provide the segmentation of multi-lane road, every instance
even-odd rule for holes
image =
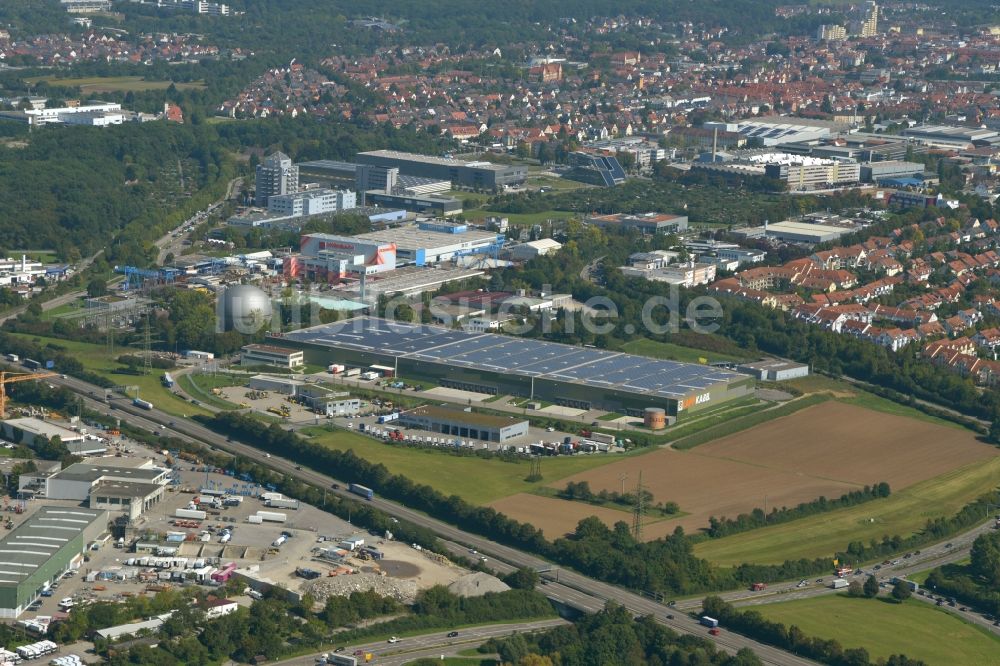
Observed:
[[[609,600],[618,603],[637,615],[650,615],[678,632],[693,634],[712,640],[719,648],[732,653],[742,648],[751,648],[765,664],[786,665],[814,664],[814,662],[727,631],[713,637],[689,613],[699,609],[700,601],[682,601],[672,608],[637,594],[566,569],[554,570],[548,561],[468,532],[404,506],[377,496],[370,503],[388,514],[434,531],[454,553],[469,556],[472,549],[489,558],[488,565],[502,574],[520,567],[546,571],[541,592],[554,601],[588,612],[598,612]],[[103,401],[104,389],[71,377],[49,380],[83,396],[90,408],[122,419],[136,426],[150,430],[168,429],[173,434],[263,463],[281,473],[355,499],[344,490],[345,482],[306,468],[298,469],[296,464],[276,456],[261,461],[259,449],[236,441],[231,441],[196,422],[174,417],[157,409],[145,410],[132,406],[130,400],[119,396],[113,397],[110,406]],[[991,526],[984,522],[982,526],[949,540],[950,548],[943,544],[926,547],[917,555],[878,572],[883,575],[900,576],[966,557],[973,538]],[[733,603],[744,604],[786,600],[833,592],[816,582],[797,588],[798,580],[772,585],[764,592],[737,591],[720,595]],[[335,482],[341,486],[340,490],[331,489]],[[829,582],[833,576],[826,576],[824,582]]]
[[[637,615],[651,615],[664,624],[679,632],[693,634],[713,640],[719,648],[733,653],[743,648],[753,649],[765,664],[796,666],[816,663],[727,631],[713,637],[695,619],[642,596],[569,570],[559,570],[558,581],[548,581],[539,588],[549,599],[589,612],[599,611],[607,601],[614,601]],[[284,474],[356,499],[344,490],[345,482],[306,468],[297,469],[297,465],[276,455],[262,461],[258,449],[236,441],[231,441],[196,422],[172,416],[158,409],[146,410],[134,407],[129,399],[119,396],[113,397],[110,406],[103,401],[104,389],[72,377],[49,379],[83,396],[88,407],[148,430],[168,430],[173,434],[235,454],[256,460]],[[551,562],[467,532],[396,503],[376,496],[371,503],[388,514],[434,531],[454,553],[468,555],[469,547],[489,557],[489,565],[501,573],[517,568],[551,569]],[[331,490],[334,482],[341,486],[341,490]]]
[[[424,657],[438,659],[442,656],[452,656],[462,651],[477,647],[491,638],[498,638],[508,636],[514,632],[525,633],[545,630],[568,624],[565,620],[553,619],[525,623],[488,625],[462,629],[456,632],[457,636],[447,636],[452,632],[445,631],[404,638],[395,643],[379,642],[344,646],[340,653],[350,655],[359,652],[376,655],[378,666],[400,666]],[[312,655],[275,662],[275,666],[315,666],[316,658]],[[364,660],[359,657],[359,663]]]

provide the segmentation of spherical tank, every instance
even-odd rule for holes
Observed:
[[[271,301],[267,294],[259,288],[248,285],[227,286],[221,297],[221,312],[224,329],[228,331],[234,329],[241,333],[248,334],[256,333],[265,324],[271,319],[272,313]]]

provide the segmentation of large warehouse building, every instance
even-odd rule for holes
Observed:
[[[43,506],[20,525],[0,538],[0,618],[16,618],[50,585],[68,570],[80,567],[88,544],[107,529],[108,513],[100,510]]]
[[[501,165],[488,162],[470,162],[449,158],[434,157],[388,150],[378,150],[358,153],[356,158],[359,163],[368,164],[386,168],[398,168],[401,175],[409,175],[421,177],[447,180],[459,186],[491,190],[502,189],[507,186],[523,184],[526,180],[529,172],[526,166]]]
[[[430,380],[444,386],[490,394],[510,394],[582,409],[598,409],[638,415],[647,407],[660,407],[672,416],[705,409],[751,394],[755,384],[753,378],[715,367],[653,359],[640,356],[487,333],[472,333],[435,326],[409,324],[370,317],[357,318],[286,333],[269,339],[272,344],[304,350],[307,363],[323,364],[338,363],[366,368],[374,364],[395,368],[395,375]]]

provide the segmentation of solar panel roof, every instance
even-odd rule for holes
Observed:
[[[715,367],[657,359],[622,353],[489,333],[473,333],[436,326],[397,322],[371,317],[357,318],[285,333],[283,339],[359,351],[366,351],[418,360],[450,364],[467,368],[554,380],[670,398],[678,398],[738,379],[745,379],[744,375]]]

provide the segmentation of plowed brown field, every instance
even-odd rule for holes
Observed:
[[[732,516],[761,507],[790,506],[822,496],[837,497],[847,491],[886,480],[895,491],[964,465],[999,455],[1000,451],[976,440],[972,432],[831,401],[685,451],[665,449],[626,459],[560,480],[551,486],[561,488],[569,481],[587,481],[593,491],[621,489],[620,475],[627,474],[626,488],[634,488],[641,470],[644,487],[654,494],[655,501],[676,501],[687,515],[668,520],[647,519],[643,536],[651,539],[670,533],[679,524],[689,532],[706,527],[710,516]],[[596,515],[609,524],[630,518],[627,513],[561,500],[516,495],[491,504],[511,517],[538,525],[551,539],[573,529],[582,516]]]

